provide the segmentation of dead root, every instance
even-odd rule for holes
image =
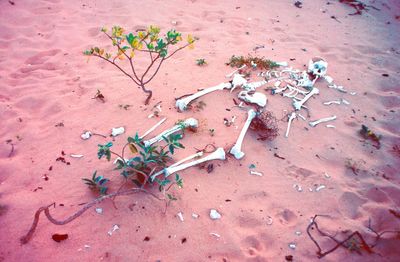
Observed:
[[[151,195],[153,197],[158,200],[165,201],[167,208],[168,202],[164,199],[160,198],[156,195],[142,188],[132,188],[130,189],[110,194],[99,197],[88,203],[75,213],[64,220],[58,220],[53,217],[50,213],[49,209],[51,206],[55,207],[55,202],[47,206],[41,207],[35,213],[33,222],[30,229],[26,235],[20,238],[21,244],[27,244],[31,240],[39,222],[40,214],[44,211],[45,215],[50,222],[56,225],[64,225],[69,223],[79,217],[89,209],[95,205],[107,199],[112,199],[118,196],[136,194],[134,193],[144,192]]]
[[[352,232],[343,240],[339,240],[335,237],[321,230],[318,225],[316,221],[317,217],[322,215],[315,215],[312,219],[310,223],[307,228],[307,233],[312,242],[314,243],[317,248],[317,254],[318,258],[322,258],[338,249],[340,247],[345,248],[350,251],[354,251],[360,254],[364,251],[370,254],[375,253],[373,249],[378,243],[381,238],[384,234],[391,233],[400,234],[400,230],[394,231],[384,231],[379,233],[374,230],[371,225],[371,219],[369,222],[368,229],[375,234],[375,240],[373,244],[368,244],[365,240],[362,234],[357,231]],[[326,251],[323,251],[320,245],[315,238],[311,233],[312,230],[315,230],[322,236],[330,239],[337,244]]]
[[[279,131],[276,118],[271,111],[265,111],[260,113],[259,114],[258,112],[256,117],[252,120],[250,127],[250,129],[254,130],[258,135],[259,136],[258,140],[272,140],[276,138],[279,134],[278,131]]]

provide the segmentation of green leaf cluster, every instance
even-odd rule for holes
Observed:
[[[93,174],[91,179],[85,178],[82,179],[86,185],[88,185],[90,189],[95,190],[97,190],[101,193],[99,194],[105,195],[107,192],[108,188],[106,185],[109,180],[110,179],[105,178],[102,176],[97,176],[97,172],[96,170]]]

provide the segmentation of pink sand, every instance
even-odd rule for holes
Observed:
[[[400,20],[400,6],[397,0],[369,1],[381,11],[371,10],[359,16],[348,16],[352,9],[335,1],[304,1],[303,8],[296,8],[291,1],[195,1],[64,1],[56,0],[22,1],[0,1],[0,193],[0,261],[285,261],[285,256],[292,255],[295,261],[317,261],[316,248],[304,231],[315,213],[332,216],[319,219],[320,227],[333,233],[342,230],[360,231],[370,243],[374,241],[373,234],[366,229],[370,218],[376,231],[400,229],[400,221],[388,209],[400,210],[400,157],[392,148],[400,145],[400,72]],[[162,114],[169,119],[157,132],[171,125],[177,120],[192,116],[200,119],[200,129],[196,134],[188,133],[182,141],[187,149],[177,152],[177,160],[210,143],[227,148],[235,142],[247,114],[236,108],[228,112],[236,95],[224,92],[210,94],[201,99],[207,104],[203,110],[178,113],[174,107],[174,98],[226,81],[225,75],[233,70],[223,64],[233,55],[245,55],[250,53],[277,61],[287,61],[295,68],[303,69],[310,58],[317,56],[325,58],[329,64],[328,72],[337,83],[358,94],[353,96],[329,89],[321,81],[316,85],[321,91],[320,95],[308,102],[311,120],[337,114],[334,130],[321,125],[311,129],[302,119],[293,122],[289,138],[285,138],[286,118],[279,123],[280,136],[272,142],[257,141],[254,133],[248,132],[243,147],[246,155],[240,162],[230,156],[226,162],[214,161],[214,172],[207,174],[205,169],[192,168],[180,173],[184,179],[184,188],[175,192],[179,199],[163,214],[163,204],[143,194],[116,198],[116,210],[110,201],[101,202],[104,212],[101,216],[92,209],[70,224],[61,227],[50,224],[43,216],[31,243],[21,246],[18,240],[30,227],[34,213],[41,206],[56,202],[58,206],[50,212],[61,220],[79,209],[79,204],[92,200],[95,196],[81,181],[95,170],[113,180],[112,189],[117,189],[121,179],[110,163],[96,158],[97,144],[110,140],[95,136],[84,142],[79,136],[85,130],[107,134],[112,127],[124,126],[128,132],[114,140],[115,148],[121,148],[127,136],[144,132],[160,119],[148,117],[151,106],[162,100]],[[150,106],[142,106],[145,96],[124,76],[108,64],[92,57],[88,62],[81,52],[93,44],[108,45],[108,41],[99,30],[102,26],[120,25],[131,31],[151,24],[160,25],[163,30],[171,29],[173,20],[177,22],[176,28],[185,35],[191,33],[200,38],[194,50],[185,50],[166,62],[150,86],[155,92]],[[399,237],[387,233],[373,250],[377,253],[359,255],[340,248],[322,261],[400,261]],[[267,93],[269,101],[267,106],[280,120],[284,115],[283,110],[292,110],[290,100]],[[382,136],[382,147],[378,150],[357,134],[363,123]],[[357,177],[344,165],[346,158],[366,161]],[[324,106],[322,102],[344,97],[352,104]],[[69,239],[59,244],[50,238],[55,233],[68,233]],[[223,117],[237,116],[236,126],[224,127]],[[106,96],[105,104],[92,99],[98,88]],[[208,215],[212,207],[222,214],[221,220],[213,221]],[[256,170],[265,173],[262,177],[249,175],[249,164],[256,164]],[[194,63],[197,58],[205,58],[209,64],[201,68]],[[69,165],[54,161],[64,151]],[[325,189],[315,193],[308,190],[320,184],[326,185]],[[121,228],[111,236],[106,234],[115,223]],[[9,138],[15,146],[12,156],[8,157],[12,145],[5,143]],[[82,159],[71,159],[68,154],[84,154]],[[186,219],[182,223],[175,215],[181,211]],[[325,249],[333,244],[318,238]],[[118,104],[131,104],[129,110],[120,109]],[[293,184],[303,185],[303,193],[294,189]],[[251,49],[260,44],[266,46],[255,53]],[[209,128],[215,129],[215,136],[209,136]],[[201,215],[198,219],[191,218],[192,212]],[[291,242],[296,243],[295,251],[288,247]],[[274,153],[286,159],[274,158]],[[64,127],[55,127],[62,122]]]

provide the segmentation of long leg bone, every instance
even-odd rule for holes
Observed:
[[[180,124],[178,124],[169,129],[164,131],[157,136],[144,142],[145,147],[146,146],[149,146],[162,140],[164,136],[165,137],[169,137],[168,136],[181,130],[184,128],[190,127],[193,128],[197,128],[198,126],[198,120],[197,120],[193,118],[189,118]]]
[[[140,135],[140,139],[142,139],[157,128],[159,126],[168,118],[165,117],[161,120],[147,131],[141,136]]]
[[[314,127],[319,124],[325,122],[331,121],[336,119],[336,116],[335,115],[330,117],[320,119],[318,120],[309,122],[309,125],[312,127]]]
[[[239,68],[235,70],[231,73],[226,75],[225,77],[228,78],[230,78],[236,73],[242,69],[243,69],[247,66],[245,64],[243,65]]]
[[[287,129],[285,135],[286,139],[288,137],[292,121],[296,118],[296,113],[292,112],[289,118],[288,123]]]
[[[164,170],[165,177],[169,176],[169,175],[180,171],[188,168],[202,163],[205,162],[213,160],[225,160],[225,152],[223,148],[217,148],[216,151],[215,151],[207,156],[191,162],[180,165],[175,166],[166,168]]]
[[[237,140],[235,144],[231,149],[230,152],[236,159],[240,159],[244,157],[245,153],[241,151],[243,140],[248,129],[252,121],[256,116],[256,112],[252,109],[251,108],[248,112],[248,116],[246,121]]]
[[[229,89],[232,87],[231,83],[222,83],[216,86],[204,89],[194,94],[181,99],[178,99],[176,102],[176,107],[181,111],[182,111],[186,110],[188,105],[194,100],[202,96],[207,94],[218,90]]]
[[[294,100],[293,105],[295,109],[296,110],[300,110],[304,103],[312,96],[316,94],[319,94],[319,89],[317,88],[313,88],[310,93],[309,93],[300,101],[295,101]]]
[[[183,163],[197,157],[203,156],[203,151],[201,151],[197,153],[189,156],[169,166],[168,168],[172,168],[173,167],[178,166]],[[151,180],[154,181],[155,178],[160,175],[164,173],[165,169],[156,173],[151,176]]]

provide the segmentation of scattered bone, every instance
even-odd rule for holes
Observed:
[[[355,92],[350,92],[350,95],[354,96],[358,93]]]
[[[221,218],[221,214],[216,210],[215,209],[211,209],[210,212],[210,218],[213,220],[217,220]]]
[[[281,81],[276,81],[274,84],[275,87],[279,87],[281,83]],[[286,89],[286,88],[285,87],[285,89]]]
[[[263,93],[250,91],[242,91],[238,94],[238,98],[246,102],[258,105],[258,106],[263,107],[265,106],[267,102],[267,98]]]
[[[101,208],[95,208],[95,212],[98,214],[102,214],[103,213],[103,209]]]
[[[330,124],[326,125],[327,128],[337,128],[333,125],[328,125]]]
[[[199,218],[199,215],[195,213],[192,213],[192,218],[197,219]]]
[[[341,103],[341,101],[339,100],[334,100],[332,101],[325,102],[322,104],[327,105],[336,104],[340,105]]]
[[[251,108],[248,112],[248,116],[246,121],[237,140],[235,144],[230,151],[231,154],[235,156],[236,159],[240,159],[244,157],[245,153],[241,151],[243,140],[248,129],[252,121],[256,116],[256,112],[252,109]]]
[[[215,151],[207,156],[191,162],[185,163],[181,165],[165,168],[164,171],[165,177],[166,177],[174,173],[202,163],[205,162],[215,160],[225,160],[225,152],[223,148],[217,148]]]
[[[222,237],[217,233],[212,232],[209,234],[218,238]]]
[[[300,110],[304,103],[311,97],[316,94],[319,94],[319,90],[318,88],[314,88],[300,101],[295,101],[294,100],[293,105],[296,110]]]
[[[250,174],[252,175],[261,176],[259,177],[263,176],[263,173],[262,172],[252,171],[251,169]]]
[[[112,234],[116,231],[120,229],[119,225],[115,224],[115,226],[114,224],[110,231],[108,231],[108,235],[111,236],[112,236]]]
[[[112,133],[110,134],[114,137],[115,137],[124,133],[125,131],[124,127],[119,127],[117,128],[112,128]]]
[[[314,190],[317,192],[321,191],[321,190],[326,188],[326,186],[325,185],[321,185],[319,186]]]
[[[267,82],[268,84],[268,82],[264,80],[262,81],[247,83],[243,85],[243,89],[247,90],[248,91],[254,91],[258,88],[266,84]]]
[[[294,184],[293,187],[295,189],[299,192],[302,192],[303,190],[301,186],[297,184]]]
[[[328,179],[332,177],[326,172],[324,172],[325,179],[326,177]]]
[[[226,78],[231,78],[234,74],[243,69],[247,66],[246,65],[242,65],[241,67],[235,70],[231,73],[226,75]]]
[[[327,75],[324,75],[323,78],[329,83],[327,84],[332,84],[333,82],[333,78]]]
[[[334,120],[336,119],[336,116],[332,116],[330,117],[324,118],[314,121],[309,122],[309,125],[312,127],[314,127],[319,124],[322,123]]]
[[[297,231],[296,230],[295,235],[300,236],[302,234],[301,231]]]
[[[287,129],[285,135],[285,137],[288,137],[292,121],[296,118],[296,113],[292,112],[289,118],[288,123]]]
[[[164,122],[166,122],[164,121],[168,118],[165,117],[156,124],[148,130],[141,136],[140,135],[140,139],[142,139],[146,136],[152,132]]]
[[[77,154],[71,154],[70,156],[73,158],[81,158],[85,155]]]
[[[341,101],[343,104],[350,105],[350,104],[351,103],[346,100],[342,98]]]
[[[285,61],[283,62],[275,62],[276,64],[283,67],[287,67],[288,65],[289,64]]]
[[[177,216],[181,222],[184,222],[184,219],[183,214],[184,213],[180,212],[177,214]]]
[[[152,109],[154,109],[153,113],[151,113],[148,117],[148,118],[152,118],[156,116],[156,117],[160,115],[158,114],[162,112],[161,106],[161,102],[157,103]]]
[[[117,164],[120,159],[121,161],[125,162],[123,161],[127,162],[130,160],[125,158],[124,161],[122,158],[118,157],[114,160],[113,164]]]
[[[81,137],[84,141],[85,140],[89,139],[92,135],[93,134],[89,131],[87,131],[85,132],[81,135]]]
[[[294,250],[295,248],[296,250],[296,244],[294,243],[289,243],[288,247],[289,245],[289,249],[290,248]]]
[[[172,134],[182,130],[182,128],[197,128],[198,126],[198,120],[197,120],[193,118],[188,118],[180,124],[176,124],[176,125],[169,129],[164,131],[155,137],[146,141],[143,142],[145,146],[149,146],[162,140],[163,140],[163,137],[167,137]]]
[[[231,83],[222,83],[216,86],[204,89],[194,94],[183,98],[176,101],[176,108],[180,109],[178,110],[181,111],[185,111],[190,103],[194,100],[202,96],[215,91],[220,90],[233,88]]]

